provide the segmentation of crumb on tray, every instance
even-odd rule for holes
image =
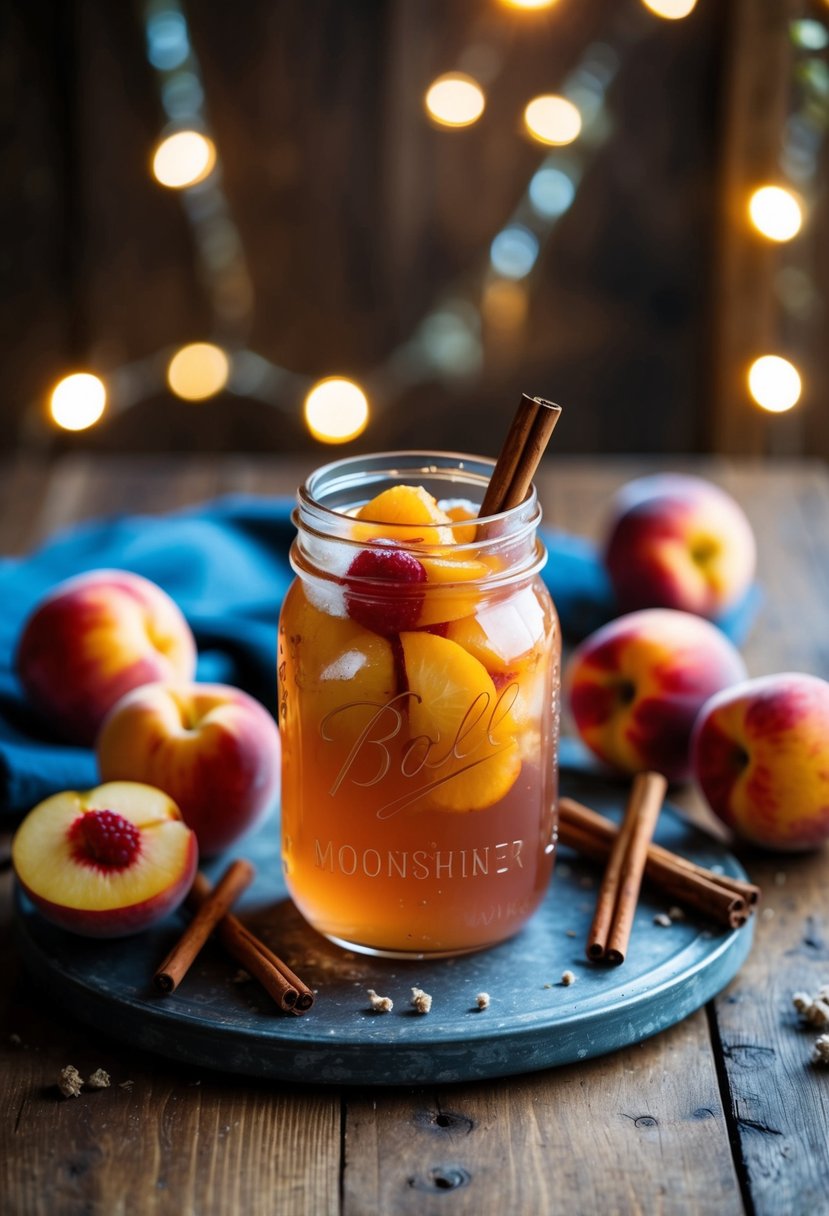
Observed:
[[[432,996],[418,987],[411,988],[412,994],[411,1004],[419,1014],[429,1014],[432,1004]]]
[[[371,1009],[377,1013],[388,1013],[392,1011],[393,1007],[393,1000],[387,996],[379,996],[374,989],[368,989],[367,992]]]
[[[58,1077],[57,1086],[61,1094],[67,1098],[80,1096],[83,1083],[82,1079],[77,1069],[73,1065],[68,1065],[61,1069]]]

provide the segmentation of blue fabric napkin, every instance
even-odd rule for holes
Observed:
[[[47,734],[42,720],[28,707],[14,672],[14,654],[22,626],[35,605],[58,581],[95,568],[121,568],[143,575],[164,588],[178,604],[191,624],[199,649],[198,680],[237,684],[272,709],[276,703],[276,639],[278,608],[293,576],[287,557],[294,532],[290,517],[293,501],[245,496],[229,496],[173,515],[117,517],[77,526],[56,535],[30,556],[0,559],[0,821],[9,825],[41,799],[58,790],[88,788],[98,781],[93,752],[65,745]],[[594,546],[579,537],[547,531],[543,537],[550,556],[543,575],[558,607],[564,636],[576,641],[617,614],[611,587]],[[754,588],[742,605],[719,625],[739,644],[750,625],[757,606],[757,592]]]

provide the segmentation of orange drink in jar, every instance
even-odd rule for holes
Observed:
[[[488,519],[475,518],[493,466],[483,458],[407,451],[347,459],[319,469],[301,489],[291,558],[296,576],[283,604],[279,628],[279,722],[282,738],[282,857],[288,891],[307,920],[330,940],[352,949],[395,958],[458,954],[492,945],[515,934],[538,907],[551,876],[556,835],[560,641],[556,611],[539,574],[546,556],[537,534],[540,513],[534,489],[519,506]]]

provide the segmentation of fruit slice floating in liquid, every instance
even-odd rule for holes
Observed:
[[[500,694],[482,664],[453,641],[428,633],[402,633],[401,638],[409,697],[410,751],[406,762],[408,771],[432,787],[414,807],[428,806],[452,812],[479,811],[496,803],[512,789],[522,766],[511,707],[515,689],[507,686]]]
[[[356,540],[391,539],[410,545],[419,544],[430,546],[453,543],[452,529],[439,526],[451,523],[448,515],[440,509],[435,499],[423,487],[400,484],[382,492],[361,508],[356,517],[361,522],[354,525],[352,535]]]

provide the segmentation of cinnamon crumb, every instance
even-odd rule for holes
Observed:
[[[568,938],[576,938],[577,934],[575,930],[569,929],[565,931]]]
[[[561,980],[561,984],[565,986],[571,986],[576,980],[576,975],[570,970],[566,970],[562,973]]]
[[[429,1014],[432,1004],[432,996],[428,994],[419,988],[413,986],[411,1004],[419,1014]]]
[[[684,910],[678,906],[673,906],[668,909],[668,915],[671,921],[674,922],[684,921],[686,918]]]
[[[484,992],[481,992],[476,995],[475,1000],[476,1006],[478,1010],[484,1010],[488,1008],[490,1004],[490,997],[488,993]]]
[[[787,873],[783,871],[777,871],[774,876],[774,884],[777,886],[782,886],[786,884],[787,880]]]
[[[67,1098],[80,1096],[83,1083],[82,1079],[77,1069],[73,1065],[68,1065],[61,1069],[58,1077],[57,1086],[61,1094]]]
[[[245,984],[246,983],[251,982],[252,978],[250,974],[245,970],[240,968],[234,974],[230,982],[235,985]]]
[[[9,1045],[16,1049],[22,1048],[23,1044],[21,1036],[15,1033],[11,1033],[9,1036]]]
[[[594,886],[594,882],[592,878],[587,875],[583,875],[579,880],[579,886],[584,889],[590,889]]]
[[[819,1036],[814,1045],[812,1055],[812,1062],[824,1065],[829,1065],[829,1034],[824,1034]]]
[[[119,1087],[127,1091],[131,1091],[134,1086],[135,1082],[132,1080],[126,1080],[126,1081],[119,1083]]]
[[[815,997],[803,992],[798,992],[792,995],[792,1003],[799,1014],[807,1023],[818,1028],[829,1027],[829,984],[821,987]]]
[[[669,914],[664,912],[660,912],[653,916],[653,922],[654,924],[661,927],[671,927],[673,922]]]
[[[110,1087],[111,1081],[109,1074],[103,1068],[97,1068],[90,1076],[86,1082],[87,1087],[94,1089],[101,1089]]]
[[[379,996],[374,989],[368,989],[367,992],[371,1009],[376,1013],[388,1013],[392,1011],[393,1007],[393,1000],[387,996]]]

